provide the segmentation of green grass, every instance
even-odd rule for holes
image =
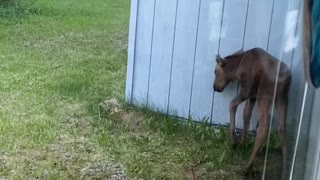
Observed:
[[[85,137],[94,142],[95,136],[90,124],[97,109],[99,102],[110,97],[115,97],[122,99],[124,93],[126,60],[126,50],[130,1],[95,0],[91,1],[60,0],[52,2],[43,0],[39,0],[32,4],[29,12],[18,16],[15,9],[8,10],[6,14],[0,16],[0,37],[1,41],[0,52],[0,100],[1,104],[0,109],[0,151],[4,153],[0,160],[8,162],[0,168],[0,176],[7,176],[15,178],[30,177],[36,177],[48,171],[50,176],[60,179],[71,177],[70,174],[80,174],[72,172],[85,167],[85,163],[79,163],[75,154],[75,160],[70,166],[64,165],[64,158],[54,158],[55,154],[59,152],[47,150],[49,146],[62,143],[57,141],[61,136],[65,136],[75,141],[81,137]],[[52,159],[56,159],[65,167],[60,170],[49,165]],[[48,156],[46,160],[36,161],[31,160],[43,155]],[[101,150],[101,154],[106,153]]]
[[[225,129],[221,128],[218,133],[204,124],[196,124],[191,122],[183,123],[169,117],[145,110],[127,106],[119,113],[100,116],[98,104],[107,99],[116,98],[123,102],[125,84],[128,26],[130,0],[58,0],[54,1],[44,0],[38,0],[18,8],[7,9],[0,12],[0,153],[0,176],[16,179],[34,178],[47,179],[79,179],[82,169],[87,167],[87,163],[108,162],[122,163],[125,167],[129,177],[151,179],[182,179],[189,178],[192,170],[198,177],[221,178],[235,172],[249,155],[252,142],[248,145],[233,151],[227,146]]]
[[[99,143],[117,159],[126,164],[130,174],[136,177],[140,177],[148,179],[191,179],[191,170],[198,179],[221,179],[240,178],[239,173],[249,157],[253,143],[253,139],[251,137],[246,144],[239,146],[235,149],[230,148],[227,142],[227,129],[223,127],[214,128],[205,123],[196,123],[190,120],[182,121],[158,113],[150,112],[149,109],[126,106],[122,112],[107,116],[107,122],[104,117],[97,121],[96,126],[100,133]],[[279,152],[273,152],[279,148],[275,132],[273,133],[270,142],[270,152],[268,161],[267,173],[271,176],[278,175],[279,165]],[[256,169],[262,171],[265,149],[261,150],[257,158]]]

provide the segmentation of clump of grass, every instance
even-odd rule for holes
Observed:
[[[0,17],[2,17],[11,18],[11,19],[11,21],[15,20],[13,19],[12,18],[20,18],[30,13],[31,12],[36,12],[37,9],[32,5],[34,4],[32,0],[0,0]]]

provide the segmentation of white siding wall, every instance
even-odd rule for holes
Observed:
[[[301,63],[302,56],[300,39],[301,35],[301,23],[298,23],[301,18],[300,10],[302,6],[299,0],[132,0],[129,40],[128,63],[126,94],[127,100],[139,105],[146,105],[161,112],[185,118],[189,115],[197,121],[207,118],[214,124],[229,124],[229,102],[237,95],[238,84],[229,85],[223,93],[214,93],[212,88],[214,77],[215,56],[218,52],[224,57],[242,48],[246,50],[253,47],[260,47],[265,49],[273,55],[286,63],[292,69],[293,79],[290,95],[290,103],[288,120],[297,119],[300,97],[303,93],[303,73]],[[237,111],[237,127],[241,128],[243,105]],[[253,118],[252,129],[256,127],[257,113],[255,112]]]

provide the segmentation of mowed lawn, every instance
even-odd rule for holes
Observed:
[[[85,158],[91,158],[95,160],[90,153],[81,154],[81,150],[76,150],[78,142],[84,148],[95,145],[94,132],[92,124],[99,102],[112,97],[122,100],[124,92],[126,65],[127,38],[130,0],[124,0],[117,1],[111,0],[57,0],[53,1],[45,0],[39,0],[34,3],[28,12],[21,15],[12,12],[0,18],[0,136],[0,176],[17,179],[40,178],[44,176],[48,178],[67,179],[80,177],[80,170],[92,161]],[[65,158],[59,156],[71,156]]]
[[[229,179],[234,176],[240,178],[237,174],[250,152],[252,140],[246,145],[236,150],[231,150],[226,143],[226,134],[224,128],[214,130],[204,124],[199,125],[190,121],[186,123],[143,109],[138,109],[123,103],[125,86],[128,29],[130,5],[130,0],[38,0],[16,12],[10,10],[4,15],[0,13],[0,160],[0,178],[9,179],[104,179],[120,172],[126,174],[126,179],[189,179],[194,176],[200,179]],[[100,103],[113,98],[121,103],[112,104],[120,110],[106,112],[99,107]],[[271,171],[278,168],[269,166]],[[274,164],[280,166],[278,160]],[[273,163],[272,158],[269,163]]]

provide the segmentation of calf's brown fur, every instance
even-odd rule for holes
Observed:
[[[287,148],[286,125],[286,120],[288,101],[288,93],[291,82],[291,73],[287,65],[274,57],[261,48],[255,48],[245,51],[241,50],[229,56],[222,58],[217,54],[215,73],[214,91],[222,92],[227,85],[234,80],[239,82],[240,86],[240,93],[230,102],[230,125],[229,136],[233,145],[235,142],[235,117],[238,105],[245,101],[246,101],[243,116],[243,131],[241,139],[245,141],[247,135],[247,131],[255,102],[258,101],[258,111],[259,117],[258,121],[259,125],[257,131],[255,142],[251,155],[246,165],[246,170],[250,169],[258,151],[262,145],[269,131],[268,118],[268,113],[272,105],[275,92],[275,106],[278,112],[279,127],[278,129],[282,152],[282,178],[285,178],[286,174],[287,161],[288,152]]]

